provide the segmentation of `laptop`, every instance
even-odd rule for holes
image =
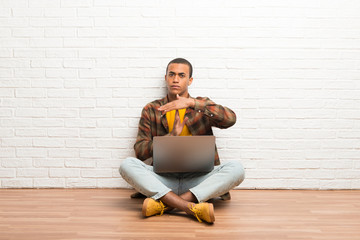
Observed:
[[[212,171],[214,167],[215,151],[215,136],[159,136],[153,137],[153,169],[155,173],[170,173],[174,172],[178,173],[185,172],[204,172],[204,173]]]

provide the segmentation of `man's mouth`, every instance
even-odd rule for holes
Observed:
[[[177,85],[172,85],[169,87],[177,89],[181,87]]]

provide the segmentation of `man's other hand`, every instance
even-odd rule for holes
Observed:
[[[187,120],[188,120],[188,116],[187,118],[186,116],[181,124],[179,113],[178,110],[176,110],[174,124],[172,131],[170,134],[172,136],[179,136],[181,133]]]
[[[165,114],[167,112],[178,109],[181,109],[195,106],[195,100],[191,98],[181,97],[178,94],[176,95],[177,99],[164,105],[159,107],[158,110],[163,112],[161,113]]]

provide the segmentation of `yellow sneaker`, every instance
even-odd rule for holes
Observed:
[[[209,223],[213,223],[215,220],[213,204],[209,203],[201,203],[190,206],[189,205],[189,209],[193,212],[195,217],[196,217],[199,222],[202,222],[201,219]]]
[[[163,215],[164,211],[165,209],[166,211],[166,207],[160,200],[158,201],[151,198],[146,198],[143,203],[142,212],[143,216],[147,217],[155,215]]]

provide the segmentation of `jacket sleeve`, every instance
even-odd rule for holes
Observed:
[[[151,123],[150,112],[149,114],[148,108],[144,107],[142,111],[141,118],[140,117],[138,132],[135,144],[134,145],[135,154],[137,158],[143,161],[151,157],[152,157],[153,151],[153,143],[152,138]]]
[[[230,127],[235,124],[236,120],[236,115],[231,109],[221,105],[217,104],[208,98],[207,97],[203,98],[199,97],[195,99],[195,105],[194,107],[195,111],[199,111],[203,112],[204,115],[208,117],[211,123],[211,125],[220,128],[226,128]]]

